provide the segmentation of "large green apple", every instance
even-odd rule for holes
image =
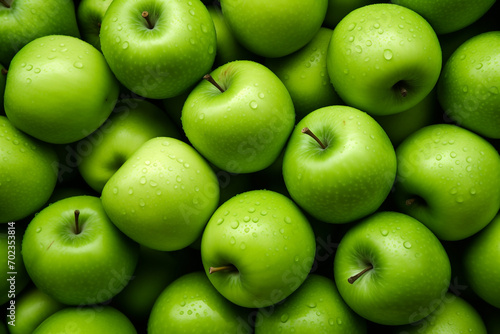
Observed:
[[[60,302],[70,305],[89,305],[107,301],[123,289],[132,277],[138,259],[138,245],[130,240],[115,227],[106,215],[99,198],[91,196],[76,196],[61,200],[52,204],[39,212],[29,224],[22,239],[23,259],[28,273],[35,284],[40,290]]]
[[[113,0],[81,0],[77,9],[77,20],[81,33],[82,39],[93,45],[96,49],[101,50],[101,44],[99,36],[101,28],[102,21],[109,6]]]
[[[60,144],[73,142],[83,138],[97,129],[109,116],[116,102],[119,90],[118,84],[101,53],[89,44],[75,37],[56,35],[41,37],[29,43],[18,52],[10,64],[5,91],[5,111],[7,116],[16,127],[38,139],[52,143]]]
[[[367,333],[366,321],[355,313],[345,303],[339,293],[333,281],[323,276],[311,274],[297,290],[283,302],[264,309],[260,309],[256,319],[255,330],[255,334],[282,333],[347,333],[356,334]]]
[[[307,219],[296,205],[288,197],[269,190],[253,190],[236,195],[221,205],[211,217],[202,236],[201,251],[203,266],[211,282],[222,295],[235,304],[248,308],[265,307],[278,303],[296,290],[304,281],[310,272],[314,259],[316,245],[313,231]]]
[[[152,309],[148,324],[148,334],[179,333],[185,332],[188,328],[190,333],[204,333],[208,334],[231,333],[243,334],[252,332],[248,320],[247,311],[236,306],[219,294],[203,272],[197,271],[182,276],[167,286],[159,296]]]
[[[100,37],[102,51],[113,72],[122,84],[136,94],[149,98],[162,99],[178,95],[200,80],[211,68],[215,58],[216,50],[216,35],[214,25],[208,10],[200,0],[181,1],[173,0],[141,0],[137,1],[119,0],[114,0],[108,8],[102,22]]]
[[[413,10],[423,16],[432,26],[437,34],[445,34],[459,30],[471,24],[476,21],[486,13],[495,2],[497,0],[481,0],[472,2],[467,0],[392,0],[392,3],[404,6]]]
[[[439,334],[462,333],[466,333],[487,334],[488,332],[479,312],[469,303],[465,300],[449,292],[443,296],[443,301],[437,309],[433,313],[417,322],[404,326],[395,328],[392,333],[397,334]]]
[[[225,20],[239,43],[255,54],[265,57],[282,57],[298,50],[309,42],[321,27],[327,10],[328,0],[282,0],[278,1],[254,0],[250,1],[232,0],[220,0],[221,6]]]
[[[467,281],[478,296],[495,307],[500,308],[500,249],[499,245],[500,235],[500,213],[481,231],[471,239],[465,250],[463,259],[464,267],[464,271],[467,277]]]
[[[310,215],[322,221],[332,223],[348,223],[372,213],[384,202],[392,187],[396,173],[396,156],[392,144],[384,131],[374,119],[364,112],[348,106],[332,106],[314,110],[300,121],[293,132],[285,150],[283,162],[283,175],[286,186],[292,198]]]
[[[297,122],[310,112],[319,108],[332,105],[343,104],[330,82],[327,70],[326,60],[328,47],[333,31],[327,28],[321,28],[310,42],[298,51],[284,57],[266,59],[265,65],[275,73],[283,82],[289,92],[295,107],[296,117]]]
[[[214,172],[200,154],[191,146],[175,138],[157,137],[147,141],[117,170],[105,185],[102,194],[103,205],[112,222],[123,232],[138,243],[157,250],[178,250],[188,246],[200,236],[206,224],[218,205],[219,197],[219,184]]]
[[[459,240],[469,237],[483,228],[494,218],[500,208],[500,156],[493,146],[484,139],[471,131],[450,124],[436,124],[422,128],[405,139],[396,150],[398,164],[397,181],[395,185],[395,198],[400,210],[412,216],[424,224],[443,240]]]
[[[72,307],[66,308],[55,313],[39,325],[32,334],[51,334],[55,333],[68,334],[100,333],[113,334],[138,334],[132,323],[123,313],[110,306],[91,306],[89,307]]]
[[[409,109],[425,98],[431,91],[437,82],[441,71],[442,57],[439,41],[433,29],[420,15],[409,9],[394,4],[382,3],[365,6],[352,11],[335,27],[327,54],[327,66],[331,81],[341,99],[347,104],[374,115],[389,115]]]
[[[64,308],[66,306],[34,287],[22,294],[16,301],[16,307],[15,322],[11,322],[9,318],[7,318],[7,325],[10,334],[22,334],[31,333],[47,318],[56,312]]]
[[[375,3],[381,1],[373,0],[328,0],[328,6],[323,25],[332,29],[348,14],[352,11],[363,6]]]
[[[293,128],[295,116],[293,103],[289,93],[284,85],[276,75],[266,67],[256,62],[243,60],[228,63],[219,67],[209,75],[213,83],[203,80],[192,90],[187,99],[182,110],[182,125],[185,133],[190,142],[206,159],[219,168],[232,173],[249,173],[261,170],[272,164],[280,154]]]
[[[356,313],[373,322],[388,325],[401,325],[415,322],[427,316],[439,306],[449,286],[451,275],[451,266],[446,252],[441,243],[431,231],[418,221],[411,217],[398,212],[379,212],[365,219],[349,229],[340,242],[334,259],[334,274],[337,287],[344,300]]]
[[[493,31],[477,35],[463,43],[451,56],[445,64],[438,86],[438,98],[444,110],[451,119],[460,125],[486,137],[500,139],[500,133],[500,77],[500,31]]]
[[[22,48],[31,41],[37,38],[49,35],[67,35],[75,37],[80,37],[76,19],[74,2],[69,0],[53,0],[49,1],[41,0],[2,0],[0,3],[0,25],[0,62],[7,66],[15,54]]]
[[[0,115],[0,223],[19,220],[28,216],[40,208],[50,197],[56,185],[58,170],[58,158],[52,147],[29,136],[15,128],[6,117]]]
[[[149,101],[138,99],[123,99],[117,104],[115,111],[103,125],[97,130],[77,144],[81,147],[85,147],[86,154],[82,156],[78,168],[85,181],[96,191],[100,193],[108,180],[131,155],[144,143],[149,139],[162,136],[181,138],[180,133],[172,122],[162,110]]]

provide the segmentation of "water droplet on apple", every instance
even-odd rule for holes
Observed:
[[[317,306],[315,302],[311,302],[307,304],[307,307],[311,308],[315,308]]]
[[[348,26],[347,30],[350,31],[354,30],[355,26],[356,28],[356,23],[352,23]]]
[[[129,44],[126,40],[122,45],[122,49],[124,49],[124,50],[128,48],[129,46]]]
[[[393,54],[391,50],[390,49],[386,49],[386,51],[385,49],[383,55],[386,60],[391,60],[393,58]]]
[[[462,60],[464,60],[466,57],[467,56],[463,54],[461,55],[460,55],[459,59]]]
[[[128,193],[128,194],[132,195],[133,193],[133,188],[129,188]]]
[[[494,86],[493,86],[489,88],[489,92],[492,94],[497,95],[500,93],[498,88]]]
[[[477,192],[475,188],[471,188],[469,192],[470,192],[471,195],[475,195]]]
[[[34,67],[30,64],[26,66],[26,70],[29,71],[31,71],[33,68]]]
[[[436,160],[440,161],[442,159],[442,155],[441,154],[437,154],[436,156]]]
[[[191,30],[193,29],[191,24],[188,24],[187,27],[189,31],[193,31]]]
[[[117,17],[113,17],[112,20],[114,22],[115,22],[119,19]]]
[[[295,256],[294,260],[295,262],[299,262],[300,259],[299,256]]]
[[[337,322],[338,325],[342,325],[343,323],[342,319],[341,318],[337,318],[336,322]]]
[[[29,78],[27,78],[26,81],[27,84],[29,84],[33,81]]]
[[[474,67],[478,70],[482,68],[483,66],[483,64],[481,63],[478,64]]]
[[[286,216],[284,219],[285,223],[287,224],[291,224],[292,223],[292,219],[290,217]]]
[[[240,245],[240,249],[245,250],[246,249],[246,245],[243,241]]]
[[[455,188],[453,188],[450,190],[450,194],[454,195],[457,194],[458,191],[457,188],[453,187]]]
[[[258,217],[254,217],[253,219],[252,217],[252,221],[255,223],[258,223],[259,222],[259,218]]]
[[[253,109],[257,109],[258,107],[258,105],[256,101],[251,101],[250,103],[250,107]]]
[[[403,246],[407,249],[409,249],[413,246],[412,245],[409,241],[405,241],[407,242],[404,242]]]
[[[237,242],[236,241],[234,237],[231,237],[230,240],[230,244],[233,245]]]
[[[230,223],[232,224],[230,225],[232,229],[237,229],[239,225],[239,222],[238,221],[234,221]]]
[[[372,45],[372,41],[371,40],[367,40],[366,43],[367,46],[371,46]]]
[[[358,53],[362,53],[362,47],[358,45],[355,46],[355,51]]]
[[[139,204],[141,207],[144,207],[146,203],[145,202],[143,199],[140,199]]]
[[[389,230],[383,229],[380,231],[383,236],[387,236],[389,232],[387,231]]]
[[[195,15],[195,11],[192,9],[189,10],[190,15],[194,16]]]
[[[145,185],[147,181],[145,176],[142,176],[140,179],[140,184],[144,185],[144,183]]]
[[[288,321],[289,317],[290,316],[286,313],[284,313],[280,318],[280,319],[282,323],[286,323]]]
[[[120,31],[123,29],[121,25],[118,25],[117,30]]]
[[[450,153],[450,157],[452,158],[456,158],[457,154],[453,151]]]
[[[40,228],[39,226],[36,230],[36,233],[40,233],[42,230],[41,226]]]
[[[39,68],[37,68],[33,71],[37,74],[41,72],[41,69]]]
[[[376,23],[373,25],[375,29],[379,29],[380,28],[380,24],[378,23]]]
[[[458,203],[463,203],[464,201],[464,200],[463,196],[457,196],[456,201]]]
[[[120,43],[121,42],[121,38],[117,36],[115,39],[116,43]]]

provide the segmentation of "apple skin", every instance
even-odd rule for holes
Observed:
[[[140,146],[148,140],[157,137],[166,136],[180,139],[181,135],[173,123],[162,110],[149,101],[137,99],[124,99],[119,102],[114,112],[102,126],[88,137],[82,139],[79,143],[88,147],[89,153],[82,157],[78,169],[85,180],[95,191],[101,193],[105,184],[116,171]]]
[[[113,0],[81,0],[77,8],[77,22],[80,29],[82,39],[94,46],[97,50],[101,51],[101,45],[99,35],[103,18],[109,6]]]
[[[428,316],[415,323],[414,323],[394,329],[393,334],[431,334],[468,333],[487,334],[486,326],[477,310],[469,303],[465,300],[449,292],[443,297],[443,301],[435,311]]]
[[[10,334],[22,334],[31,333],[47,318],[56,312],[64,308],[65,305],[55,300],[35,287],[32,287],[29,291],[25,291],[17,300],[16,315],[16,319],[15,326],[7,325]]]
[[[32,334],[72,333],[73,334],[96,333],[119,334],[138,334],[132,323],[123,313],[110,306],[99,306],[89,307],[72,307],[66,308],[55,313],[39,325]]]
[[[328,0],[284,0],[271,2],[264,0],[241,1],[237,0],[221,0],[220,2],[223,14],[229,27],[240,44],[255,54],[265,57],[282,57],[298,50],[309,42],[317,32],[321,26],[327,10]]]
[[[418,221],[409,216],[396,212],[379,212],[361,221],[348,230],[340,242],[334,260],[334,276],[337,287],[344,300],[356,313],[373,322],[385,325],[402,325],[421,320],[440,305],[442,296],[447,292],[451,276],[451,266],[446,252],[441,243],[431,231]],[[373,268],[365,273],[352,284],[348,282],[348,278],[359,273],[371,264]]]
[[[500,238],[500,215],[497,215],[485,228],[476,235],[471,238],[463,254],[463,259],[464,271],[467,277],[467,281],[477,295],[485,301],[497,308],[500,308],[500,273],[498,269],[500,261],[500,250],[498,246],[498,241]]]
[[[232,173],[252,173],[266,168],[276,160],[285,145],[294,125],[295,116],[293,102],[287,89],[276,75],[266,67],[256,62],[242,60],[228,63],[214,70],[210,75],[220,85],[224,92],[222,92],[208,81],[204,80],[193,89],[187,98],[183,107],[181,120],[184,131],[191,144],[208,160],[217,167]]]
[[[330,223],[348,223],[368,215],[377,210],[387,197],[393,185],[396,173],[396,156],[392,144],[384,131],[374,119],[364,112],[348,106],[331,106],[315,110],[301,120],[294,129],[286,147],[283,160],[283,175],[286,186],[292,198],[303,209],[309,214],[319,220]],[[314,139],[301,132],[306,126],[327,146],[324,150]]]
[[[484,228],[495,216],[500,208],[500,156],[493,146],[484,139],[471,131],[449,124],[436,124],[422,128],[405,139],[397,148],[398,169],[394,195],[395,201],[401,211],[417,219],[434,232],[440,239],[453,241],[467,238]]]
[[[442,54],[438,38],[430,25],[418,14],[404,7],[388,3],[378,3],[356,9],[348,14],[335,28],[329,45],[327,63],[328,70],[331,81],[341,99],[347,104],[373,115],[390,115],[406,110],[414,106],[428,95],[437,83],[442,65]]]
[[[247,310],[236,306],[219,294],[202,271],[197,271],[182,276],[167,286],[159,296],[154,305],[148,323],[148,333],[152,334],[173,333],[183,333],[188,329],[192,333],[205,333],[209,334],[226,333],[251,333],[251,328],[247,321]]]
[[[351,310],[343,300],[338,291],[333,281],[323,276],[311,274],[297,290],[280,304],[264,309],[260,309],[256,321],[255,330],[255,334],[278,333],[306,333],[312,331],[316,333],[350,333],[355,334],[367,333],[367,326],[366,321]]]
[[[447,115],[456,123],[485,137],[500,139],[500,113],[498,109],[500,102],[500,94],[499,90],[500,84],[500,31],[493,31],[480,34],[471,38],[458,47],[445,64],[438,85],[438,99]]]
[[[50,143],[61,144],[74,142],[83,138],[97,129],[108,117],[111,113],[118,97],[119,88],[118,84],[101,53],[89,44],[77,38],[69,36],[56,35],[41,37],[29,43],[20,50],[13,59],[10,65],[5,90],[5,111],[7,116],[16,127],[36,138]]]
[[[442,0],[438,1],[428,0],[392,0],[393,3],[406,7],[413,10],[423,16],[431,25],[437,34],[445,34],[463,29],[476,21],[484,15],[489,10],[496,0],[481,0],[472,2],[465,0]]]
[[[25,218],[42,207],[50,197],[57,183],[57,174],[58,158],[52,147],[31,137],[20,131],[4,116],[0,116],[0,224]]]
[[[27,272],[36,286],[43,292],[60,302],[69,305],[89,305],[107,301],[123,289],[131,278],[136,266],[138,257],[138,245],[127,238],[114,226],[107,216],[99,198],[91,196],[75,196],[58,201],[40,211],[28,225],[22,241],[23,257]],[[81,232],[76,234],[75,227],[75,210],[79,210],[80,214],[78,219]]]
[[[323,25],[329,28],[334,29],[337,24],[348,14],[352,11],[358,8],[371,4],[378,2],[380,2],[376,0],[328,0],[328,6]]]
[[[200,80],[211,68],[215,58],[216,50],[216,35],[214,25],[206,7],[200,0],[182,1],[170,0],[158,1],[142,0],[131,2],[127,0],[114,0],[109,7],[102,22],[100,37],[102,51],[113,72],[121,83],[133,92],[144,97],[156,99],[164,99],[178,95]],[[144,11],[151,13],[153,29],[149,28],[147,22],[141,15]]]
[[[11,7],[7,9],[4,5],[0,4],[0,20],[2,23],[0,26],[0,45],[4,46],[0,52],[0,63],[8,66],[14,55],[28,43],[37,38],[49,35],[66,35],[79,38],[80,35],[77,24],[74,2],[70,0],[54,0],[49,2],[42,0],[5,0]]]
[[[265,307],[275,304],[287,297],[301,285],[309,273],[313,264],[316,245],[313,231],[307,219],[296,205],[287,197],[270,190],[254,190],[239,194],[222,204],[211,217],[202,236],[201,249],[202,260],[207,276],[218,291],[234,304],[248,308]],[[218,268],[230,265],[234,266],[236,270],[226,270],[210,273],[210,267]]]
[[[153,249],[167,251],[177,250],[187,247],[202,234],[203,229],[218,205],[220,191],[218,181],[212,169],[199,153],[191,146],[175,138],[157,137],[147,141],[121,166],[105,185],[101,196],[105,210],[113,223],[123,232],[138,243]]]
[[[329,80],[326,63],[328,46],[333,32],[333,30],[326,28],[321,28],[309,43],[299,50],[287,56],[278,58],[269,58],[265,60],[265,65],[275,73],[283,82],[289,92],[295,107],[296,117],[296,121],[298,121],[311,112],[322,107],[333,105],[344,104],[338,96]]]

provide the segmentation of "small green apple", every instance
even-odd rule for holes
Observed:
[[[438,81],[442,64],[442,55],[439,41],[434,31],[424,18],[410,9],[390,3],[377,3],[356,9],[348,14],[335,28],[329,46],[327,57],[327,66],[331,81],[341,99],[347,104],[374,115],[386,115],[398,113],[414,106],[428,95]]]
[[[172,122],[162,110],[149,101],[138,99],[123,99],[117,104],[115,111],[101,127],[78,143],[86,147],[87,153],[81,159],[78,169],[85,180],[94,190],[100,193],[108,180],[131,155],[144,143],[149,139],[162,136],[181,138],[180,133]]]
[[[55,333],[68,334],[100,333],[113,334],[138,334],[132,323],[124,314],[110,306],[92,306],[88,307],[69,307],[55,313],[39,325],[32,334],[51,334]]]
[[[58,158],[52,147],[33,138],[20,131],[4,116],[0,116],[0,224],[25,218],[42,207],[50,197],[56,185],[57,177]]]
[[[112,222],[123,232],[138,243],[157,250],[178,250],[188,246],[200,236],[210,217],[217,207],[219,199],[219,184],[214,172],[209,165],[193,147],[175,138],[157,137],[147,141],[116,171],[106,184],[102,192],[103,205]]]
[[[18,52],[10,64],[5,91],[5,111],[7,116],[17,128],[41,140],[52,143],[61,144],[73,142],[81,139],[93,132],[106,120],[112,111],[117,99],[119,89],[118,84],[101,53],[89,44],[75,37],[57,35],[41,37],[29,43]]]
[[[500,139],[500,111],[498,107],[500,103],[500,31],[493,31],[477,35],[464,42],[451,56],[445,64],[438,85],[438,97],[442,107],[449,117],[460,125],[486,137]]]
[[[221,205],[211,217],[202,236],[201,251],[203,265],[210,280],[217,290],[226,298],[237,305],[249,308],[266,307],[277,303],[287,297],[303,283],[312,268],[316,248],[314,234],[307,219],[296,205],[288,197],[269,190],[254,190],[238,194]]]
[[[315,274],[311,274],[297,290],[281,303],[264,309],[260,309],[256,319],[255,334],[280,333],[305,333],[309,332],[318,333],[347,333],[358,334],[367,333],[367,328],[366,321],[355,313],[345,303],[339,293],[333,281],[325,277]]]
[[[296,121],[298,121],[311,112],[322,107],[339,104],[343,104],[329,81],[326,62],[328,47],[333,31],[327,28],[321,28],[308,44],[299,50],[285,57],[266,59],[265,65],[275,73],[283,82],[289,92],[295,107],[296,117]]]
[[[99,198],[91,196],[76,196],[61,200],[52,204],[39,212],[29,224],[22,239],[23,258],[28,274],[39,289],[56,300],[68,305],[89,305],[107,301],[123,289],[131,278],[137,264],[138,252],[138,245],[132,242],[115,227],[107,216]]]
[[[437,1],[431,0],[392,0],[393,3],[406,7],[413,10],[423,16],[432,26],[436,33],[440,34],[444,34],[456,31],[468,26],[479,19],[489,10],[496,0],[481,0],[472,2],[465,0],[441,0]]]
[[[289,93],[284,85],[276,75],[266,67],[256,62],[243,60],[228,63],[216,69],[193,89],[185,102],[182,112],[182,126],[187,137],[193,146],[208,160],[217,167],[232,173],[249,173],[261,170],[269,166],[276,160],[283,148],[293,128],[295,116],[293,103]]]
[[[251,1],[229,0],[220,0],[221,8],[225,19],[239,43],[255,54],[265,57],[282,57],[298,50],[309,42],[319,30],[326,15],[328,0],[283,0],[277,1],[255,0]]]
[[[141,0],[137,1],[119,0],[114,0],[108,8],[102,22],[100,37],[102,51],[113,72],[121,83],[133,92],[144,97],[158,99],[163,99],[179,95],[202,78],[211,68],[215,58],[217,43],[214,25],[206,6],[199,0],[182,1],[170,0]]]
[[[420,221],[430,229],[442,240],[460,240],[469,237],[482,229],[494,218],[500,208],[500,156],[494,147],[479,135],[458,126],[447,124],[436,124],[422,128],[405,139],[397,148],[398,168],[394,196],[399,209]]]
[[[451,275],[451,266],[446,252],[441,243],[431,231],[418,221],[411,217],[397,212],[379,212],[361,221],[348,230],[340,242],[334,259],[334,274],[337,287],[344,300],[356,313],[373,322],[386,325],[402,325],[417,321],[425,317],[437,308],[442,301],[442,297],[448,291]]]
[[[99,35],[103,18],[109,6],[113,0],[81,0],[77,8],[77,20],[80,30],[82,39],[94,46],[97,50],[101,51],[101,45]]]
[[[392,145],[386,133],[374,119],[364,112],[348,106],[331,106],[315,110],[302,119],[295,128],[286,147],[283,160],[283,175],[286,186],[292,198],[310,215],[322,221],[332,223],[348,223],[372,213],[379,208],[390,192],[396,175],[396,156]]]
[[[348,14],[352,11],[358,8],[381,1],[373,0],[328,0],[328,7],[323,24],[325,26],[332,29]]]
[[[152,309],[148,324],[148,333],[152,334],[175,333],[182,333],[188,329],[192,333],[204,333],[208,334],[229,333],[242,334],[252,332],[247,320],[246,310],[236,306],[219,294],[203,272],[197,271],[182,276],[167,286],[159,296]]]

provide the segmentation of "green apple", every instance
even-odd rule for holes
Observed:
[[[449,124],[436,124],[422,128],[405,139],[396,150],[398,165],[397,180],[394,194],[396,203],[402,212],[409,214],[424,224],[443,240],[459,240],[467,238],[484,228],[495,216],[500,208],[500,156],[493,146],[481,137],[468,130]]]
[[[112,111],[117,99],[119,89],[118,84],[101,53],[89,44],[74,37],[59,35],[41,37],[29,43],[18,52],[10,64],[5,91],[5,111],[7,116],[17,128],[41,140],[51,143],[61,144],[73,142],[81,139],[93,132],[106,120]]]
[[[131,155],[144,143],[149,139],[162,136],[181,138],[180,133],[172,122],[162,110],[149,101],[138,99],[124,99],[117,104],[115,111],[99,129],[80,141],[78,145],[86,148],[86,154],[81,159],[78,170],[87,183],[96,191],[100,193],[108,180]]]
[[[278,303],[295,291],[304,281],[310,272],[314,259],[316,245],[313,231],[307,219],[298,207],[288,197],[269,190],[254,190],[238,194],[221,205],[211,217],[202,236],[201,249],[202,260],[205,271],[215,288],[226,298],[237,305],[249,308],[265,307]]]
[[[283,82],[290,94],[295,107],[296,117],[296,121],[298,121],[311,112],[322,107],[339,104],[343,104],[330,82],[326,64],[328,47],[333,31],[327,28],[321,28],[310,42],[298,51],[284,57],[266,59],[265,65],[275,73]]]
[[[479,312],[469,303],[465,300],[449,292],[443,296],[443,301],[437,309],[433,313],[417,322],[404,326],[396,328],[393,333],[402,334],[438,334],[461,333],[468,333],[487,334],[488,332]]]
[[[169,0],[143,0],[131,2],[127,0],[114,0],[109,7],[102,22],[100,37],[102,51],[113,72],[122,84],[136,94],[149,98],[164,99],[178,95],[200,80],[211,68],[215,58],[217,44],[214,25],[208,10],[200,0],[183,1]]]
[[[82,39],[93,45],[96,49],[101,50],[101,44],[99,36],[103,18],[109,6],[113,0],[81,0],[77,8],[77,20],[81,33]]]
[[[295,116],[293,103],[289,93],[284,85],[276,75],[266,67],[256,62],[243,60],[228,63],[217,68],[193,89],[186,100],[182,112],[182,126],[187,137],[193,146],[209,161],[217,167],[232,173],[249,173],[261,170],[269,166],[276,160],[283,148],[293,128]]]
[[[116,171],[106,184],[102,192],[103,205],[112,222],[123,232],[138,243],[157,250],[178,250],[188,246],[200,236],[206,224],[218,205],[219,197],[219,184],[214,172],[200,154],[191,146],[175,138],[157,137],[147,141]]]
[[[0,223],[15,221],[27,217],[42,207],[50,197],[56,185],[57,180],[58,158],[52,147],[33,138],[20,131],[4,116],[0,116]]]
[[[0,44],[2,47],[0,53],[0,63],[7,66],[16,53],[28,43],[37,38],[49,35],[67,35],[75,37],[80,37],[76,18],[74,2],[69,0],[53,0],[49,1],[39,0],[2,0],[0,3],[0,36]]]
[[[92,307],[72,307],[66,308],[55,313],[40,324],[32,334],[53,334],[57,333],[64,334],[104,333],[109,334],[138,334],[132,323],[124,314],[110,306],[94,306]]]
[[[396,175],[396,156],[392,144],[384,131],[374,119],[364,112],[348,106],[330,106],[315,110],[302,119],[297,125],[292,134],[285,150],[283,162],[283,175],[286,186],[291,196],[298,205],[312,216],[322,221],[332,223],[348,223],[372,213],[379,208],[390,192]]]
[[[438,86],[438,98],[444,110],[453,121],[466,128],[486,137],[500,139],[500,112],[498,106],[500,102],[500,31],[493,31],[477,35],[464,42],[452,55],[445,64]]]
[[[323,25],[332,29],[348,14],[352,11],[358,8],[381,1],[373,0],[328,0],[328,6]]]
[[[500,240],[500,215],[497,215],[485,228],[476,235],[472,237],[465,250],[463,258],[464,270],[468,282],[476,294],[485,301],[494,306],[500,309],[500,273],[498,269],[500,261],[500,249],[498,246],[498,240]]]
[[[246,310],[236,306],[220,295],[203,272],[197,271],[182,276],[167,286],[159,296],[152,309],[148,324],[148,333],[155,334],[188,332],[193,333],[242,333],[251,333],[251,328],[247,320]]]
[[[58,301],[68,305],[89,305],[107,301],[123,289],[131,278],[136,266],[138,257],[138,246],[121,233],[112,223],[107,216],[99,198],[91,196],[76,196],[61,200],[52,204],[39,212],[29,224],[22,239],[23,258],[27,271],[34,283],[40,290]]]
[[[282,303],[260,310],[256,319],[255,330],[255,334],[280,333],[305,333],[309,332],[318,333],[367,333],[366,321],[351,310],[343,300],[338,291],[333,281],[323,276],[311,274],[297,290]]]
[[[373,322],[385,325],[402,325],[417,321],[427,316],[439,306],[450,284],[451,272],[450,264],[446,251],[435,235],[420,222],[409,216],[396,212],[379,212],[363,220],[349,229],[340,242],[334,260],[334,275],[336,284],[343,299],[356,313]]]
[[[47,318],[56,312],[64,308],[65,305],[55,300],[35,287],[23,293],[18,299],[17,304],[15,322],[11,322],[10,318],[7,318],[7,326],[10,334],[22,334],[31,333]]]
[[[314,36],[321,26],[326,14],[328,4],[328,0],[283,0],[277,1],[255,0],[251,1],[231,0],[221,0],[220,2],[224,18],[239,43],[252,52],[263,57],[282,57],[298,50],[308,43]]]
[[[436,33],[441,34],[445,34],[459,30],[471,24],[476,21],[486,13],[495,2],[497,0],[481,0],[472,2],[465,0],[442,0],[438,1],[428,0],[392,0],[392,3],[404,6],[413,10],[423,16],[432,26]]]
[[[439,41],[434,31],[424,18],[410,9],[390,3],[381,3],[361,7],[349,13],[335,28],[329,46],[327,57],[328,72],[332,83],[341,99],[347,104],[374,115],[386,115],[398,113],[414,106],[428,95],[438,81],[442,64],[442,55]]]

